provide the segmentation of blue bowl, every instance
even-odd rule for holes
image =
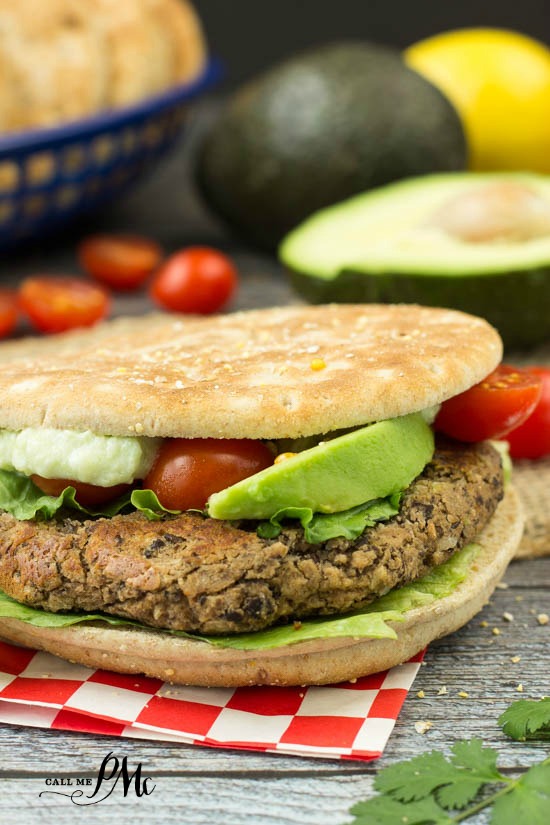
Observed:
[[[190,104],[217,81],[222,73],[219,62],[211,59],[202,75],[190,84],[181,85],[131,106],[113,110],[51,128],[39,128],[0,137],[0,248],[6,248],[27,239],[47,234],[81,214],[112,200],[147,170],[174,142],[184,129]]]

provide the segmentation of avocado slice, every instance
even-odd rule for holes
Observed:
[[[484,317],[498,329],[508,350],[533,346],[550,338],[550,177],[531,174],[486,174],[460,173],[426,176],[392,184],[361,195],[313,215],[284,239],[279,253],[298,292],[313,303],[342,302],[418,303],[430,306],[449,306]]]
[[[199,185],[208,204],[247,238],[272,250],[287,232],[317,210],[367,189],[413,175],[464,169],[466,165],[466,143],[461,122],[453,106],[436,87],[406,66],[399,50],[367,42],[342,42],[309,50],[280,63],[236,91],[206,136],[199,154],[197,172]]]
[[[433,432],[422,415],[416,413],[398,418],[382,421],[318,444],[212,495],[208,502],[208,514],[215,519],[267,519],[285,507],[309,507],[315,512],[328,513],[339,512],[371,500],[384,497],[403,490],[418,476],[433,455],[434,445]]]

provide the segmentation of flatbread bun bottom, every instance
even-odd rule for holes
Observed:
[[[14,619],[0,619],[0,636],[14,643],[43,650],[83,665],[126,673],[141,673],[175,683],[192,685],[226,687],[250,685],[296,685],[338,683],[383,670],[406,661],[433,640],[455,631],[472,618],[486,603],[518,547],[523,529],[523,512],[517,493],[510,487],[495,514],[478,538],[481,548],[466,579],[448,596],[407,612],[405,622],[393,624],[398,639],[350,639],[316,640],[263,651],[248,651],[214,647],[206,643],[169,635],[161,632],[130,627],[114,629],[100,623],[76,625],[61,629],[36,627]]]

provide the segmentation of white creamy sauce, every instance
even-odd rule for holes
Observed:
[[[18,432],[0,430],[0,469],[15,470],[26,475],[36,474],[48,478],[68,479],[105,487],[131,482],[144,477],[151,467],[160,443],[160,439],[144,437],[121,437],[96,435],[90,431],[80,432],[41,427],[24,429]]]
[[[420,411],[420,413],[426,422],[431,425],[434,422],[441,407],[441,404],[438,404]]]

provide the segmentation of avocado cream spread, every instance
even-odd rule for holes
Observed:
[[[129,483],[146,475],[152,464],[160,443],[159,439],[143,437],[120,437],[96,435],[89,431],[81,432],[41,427],[24,429],[18,432],[0,431],[0,469],[17,471],[28,476],[36,474],[45,478],[68,479],[105,487]]]

